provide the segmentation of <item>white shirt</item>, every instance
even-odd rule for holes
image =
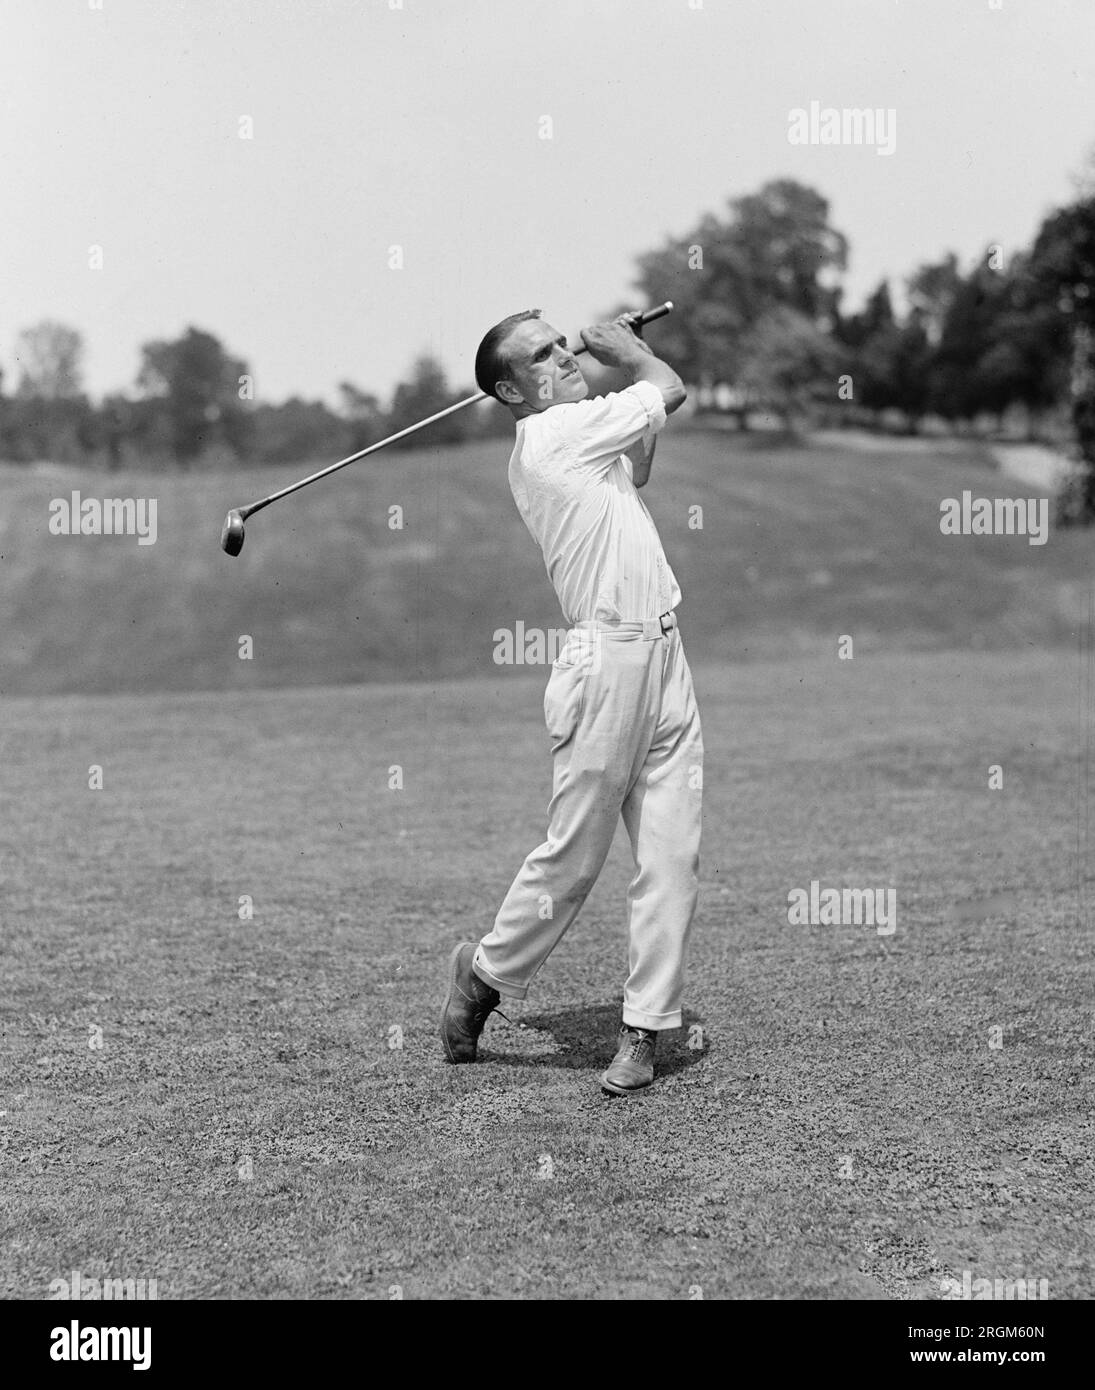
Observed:
[[[682,595],[667,561],[655,524],[633,484],[631,463],[622,451],[663,428],[667,418],[660,389],[642,380],[623,391],[579,402],[562,403],[518,420],[508,476],[515,501],[527,527],[542,549],[545,564],[567,622],[655,619],[679,604]]]

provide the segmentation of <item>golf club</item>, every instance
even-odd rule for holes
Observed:
[[[360,459],[418,431],[487,397],[485,393],[480,391],[329,466],[267,497],[243,507],[230,510],[226,515],[221,534],[221,548],[230,555],[237,556],[241,552],[245,537],[244,524],[247,518],[265,507],[334,472]],[[633,323],[638,327],[669,314],[674,307],[671,300],[632,317]],[[576,356],[588,351],[584,345],[572,350]]]

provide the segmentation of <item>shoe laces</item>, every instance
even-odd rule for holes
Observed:
[[[477,1025],[482,1026],[491,1012],[498,1011],[502,1017],[506,1017],[497,1006],[500,1001],[496,991],[482,982],[482,992],[477,988],[475,994],[469,994],[463,989],[459,990],[472,1004],[472,1017]]]
[[[512,1022],[498,1006],[487,1001],[476,1000],[473,1012],[473,1017],[477,1025],[481,1026],[492,1012],[496,1012],[508,1022]]]
[[[636,1029],[628,1029],[629,1040],[626,1056],[627,1060],[637,1061],[641,1059],[644,1053],[649,1050],[653,1051],[654,1043],[654,1036],[648,1031]]]

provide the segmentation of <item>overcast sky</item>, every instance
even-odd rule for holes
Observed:
[[[343,378],[385,395],[423,349],[439,354],[455,387],[469,383],[477,339],[500,316],[533,305],[570,332],[629,293],[636,255],[773,177],[791,176],[821,190],[852,247],[846,303],[857,304],[883,275],[900,280],[917,264],[954,248],[966,262],[992,240],[1008,248],[1027,244],[1046,211],[1067,199],[1095,139],[1095,0],[948,0],[552,0],[260,0],[100,0],[0,0],[3,214],[0,218],[0,363],[12,388],[17,330],[48,316],[76,326],[87,337],[86,381],[93,395],[133,385],[141,342],[202,326],[251,363],[260,400],[300,393],[332,399]],[[896,109],[896,151],[887,157],[868,147],[790,145],[787,114],[814,100],[825,106]],[[103,269],[89,269],[89,246],[102,246]],[[403,269],[389,269],[390,246],[402,247]],[[240,139],[241,117],[252,118],[253,139]]]

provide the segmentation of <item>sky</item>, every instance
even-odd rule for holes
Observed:
[[[75,326],[86,337],[85,382],[92,395],[133,387],[142,341],[175,337],[192,324],[215,334],[251,367],[259,401],[297,394],[335,401],[341,380],[386,396],[422,351],[439,356],[455,389],[471,383],[475,346],[490,324],[516,310],[535,306],[569,334],[633,295],[636,257],[775,177],[792,177],[821,191],[851,246],[844,307],[855,307],[884,275],[898,288],[913,267],[954,249],[966,265],[994,241],[1007,251],[1028,245],[1045,213],[1069,199],[1095,145],[1095,0],[80,0],[0,0],[0,171],[0,367],[13,388],[18,330],[48,317]],[[895,111],[896,148],[789,143],[790,111],[819,106]]]

